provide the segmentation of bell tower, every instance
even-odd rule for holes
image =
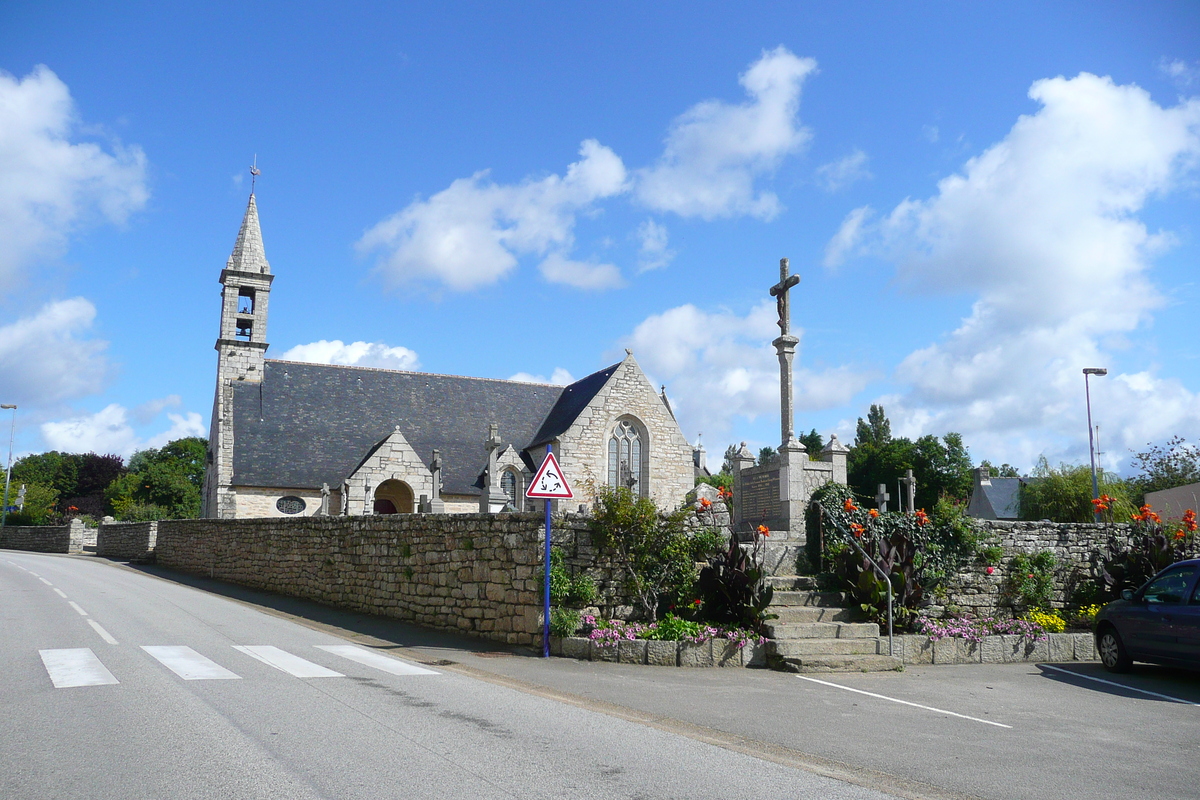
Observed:
[[[269,292],[273,278],[264,250],[255,197],[252,193],[232,252],[220,277],[223,286],[220,331],[215,347],[218,352],[218,384],[228,380],[261,382],[265,353],[269,346],[266,340]]]

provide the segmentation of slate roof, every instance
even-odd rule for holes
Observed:
[[[490,423],[498,423],[500,439],[520,450],[543,443],[565,431],[618,366],[593,374],[568,387],[520,382],[345,366],[266,360],[262,383],[234,382],[234,484],[244,486],[318,488],[324,483],[336,488],[396,426],[427,465],[435,448],[441,451],[443,462],[443,493],[478,495],[477,481],[486,463],[485,441]]]
[[[991,477],[989,483],[976,484],[974,491],[983,495],[982,499],[990,509],[994,519],[1005,520],[1014,520],[1019,517],[1020,507],[1020,489],[1023,479],[1016,477]],[[978,507],[980,504],[974,496],[970,505],[974,509],[973,514],[981,517]]]

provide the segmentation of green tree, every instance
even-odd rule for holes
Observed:
[[[917,484],[916,503],[918,508],[932,509],[942,495],[961,500],[967,497],[972,485],[970,456],[959,433],[950,432],[940,439],[932,435],[922,436],[915,442],[905,438],[893,438],[889,421],[882,406],[872,404],[866,421],[859,417],[856,429],[856,437],[848,457],[848,480],[852,489],[862,502],[872,505],[880,484],[884,484],[892,495],[892,509],[898,508],[897,481],[911,468]]]
[[[979,464],[980,468],[985,468],[989,470],[989,474],[995,477],[1021,477],[1017,468],[1005,463],[998,467],[993,466],[990,461],[985,459]]]
[[[735,462],[737,455],[739,449],[737,445],[731,444],[726,448],[724,455],[721,470],[722,473],[733,473]]]
[[[23,507],[19,512],[10,512],[6,519],[6,525],[47,525],[56,522],[57,513],[55,508],[58,498],[58,493],[52,486],[38,483],[19,483],[13,481],[10,492],[12,498],[8,505],[16,505],[21,485],[26,486]]]
[[[1032,477],[1022,482],[1020,493],[1020,519],[1025,520],[1049,520],[1055,522],[1074,522],[1081,523],[1094,521],[1092,499],[1091,471],[1088,465],[1061,464],[1056,468],[1051,466],[1043,455],[1033,470]],[[1115,498],[1110,510],[1112,519],[1127,520],[1133,511],[1132,490],[1125,482],[1117,479],[1107,479],[1100,483],[1100,492]]]
[[[869,410],[867,420],[857,419],[855,446],[869,445],[880,446],[885,445],[892,440],[890,422],[886,416],[883,407],[872,403]]]
[[[774,448],[769,446],[765,446],[760,449],[758,457],[758,466],[764,466],[778,461],[778,454]]]
[[[802,445],[804,445],[810,458],[815,460],[819,458],[820,454],[824,447],[824,442],[821,436],[814,428],[809,433],[801,435],[798,439]]]
[[[1147,445],[1148,450],[1134,455],[1132,462],[1141,473],[1131,481],[1137,493],[1142,496],[1146,493],[1181,486],[1200,481],[1200,447],[1189,444],[1181,437],[1173,436],[1164,446]],[[1140,496],[1135,498],[1139,503],[1144,499]]]
[[[129,471],[113,482],[105,492],[105,498],[117,518],[124,520],[172,518],[194,518],[199,516],[201,503],[201,490],[206,459],[207,441],[199,437],[190,437],[170,442],[162,448],[139,451],[130,458]]]

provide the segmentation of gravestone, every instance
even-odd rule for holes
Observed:
[[[734,529],[744,540],[752,539],[760,525],[769,530],[764,549],[764,565],[770,575],[795,574],[797,560],[806,542],[806,510],[813,491],[830,481],[847,483],[847,450],[833,434],[829,443],[814,460],[794,435],[794,409],[793,362],[799,338],[790,333],[790,290],[799,283],[799,275],[789,275],[789,261],[785,258],[780,260],[780,280],[770,290],[770,296],[776,297],[780,335],[773,342],[780,363],[781,437],[777,460],[756,467],[754,457],[744,441],[733,460],[735,482],[734,495]]]

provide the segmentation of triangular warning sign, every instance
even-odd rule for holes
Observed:
[[[553,453],[548,453],[537,473],[531,482],[525,494],[529,498],[554,499],[572,499],[574,495]]]

